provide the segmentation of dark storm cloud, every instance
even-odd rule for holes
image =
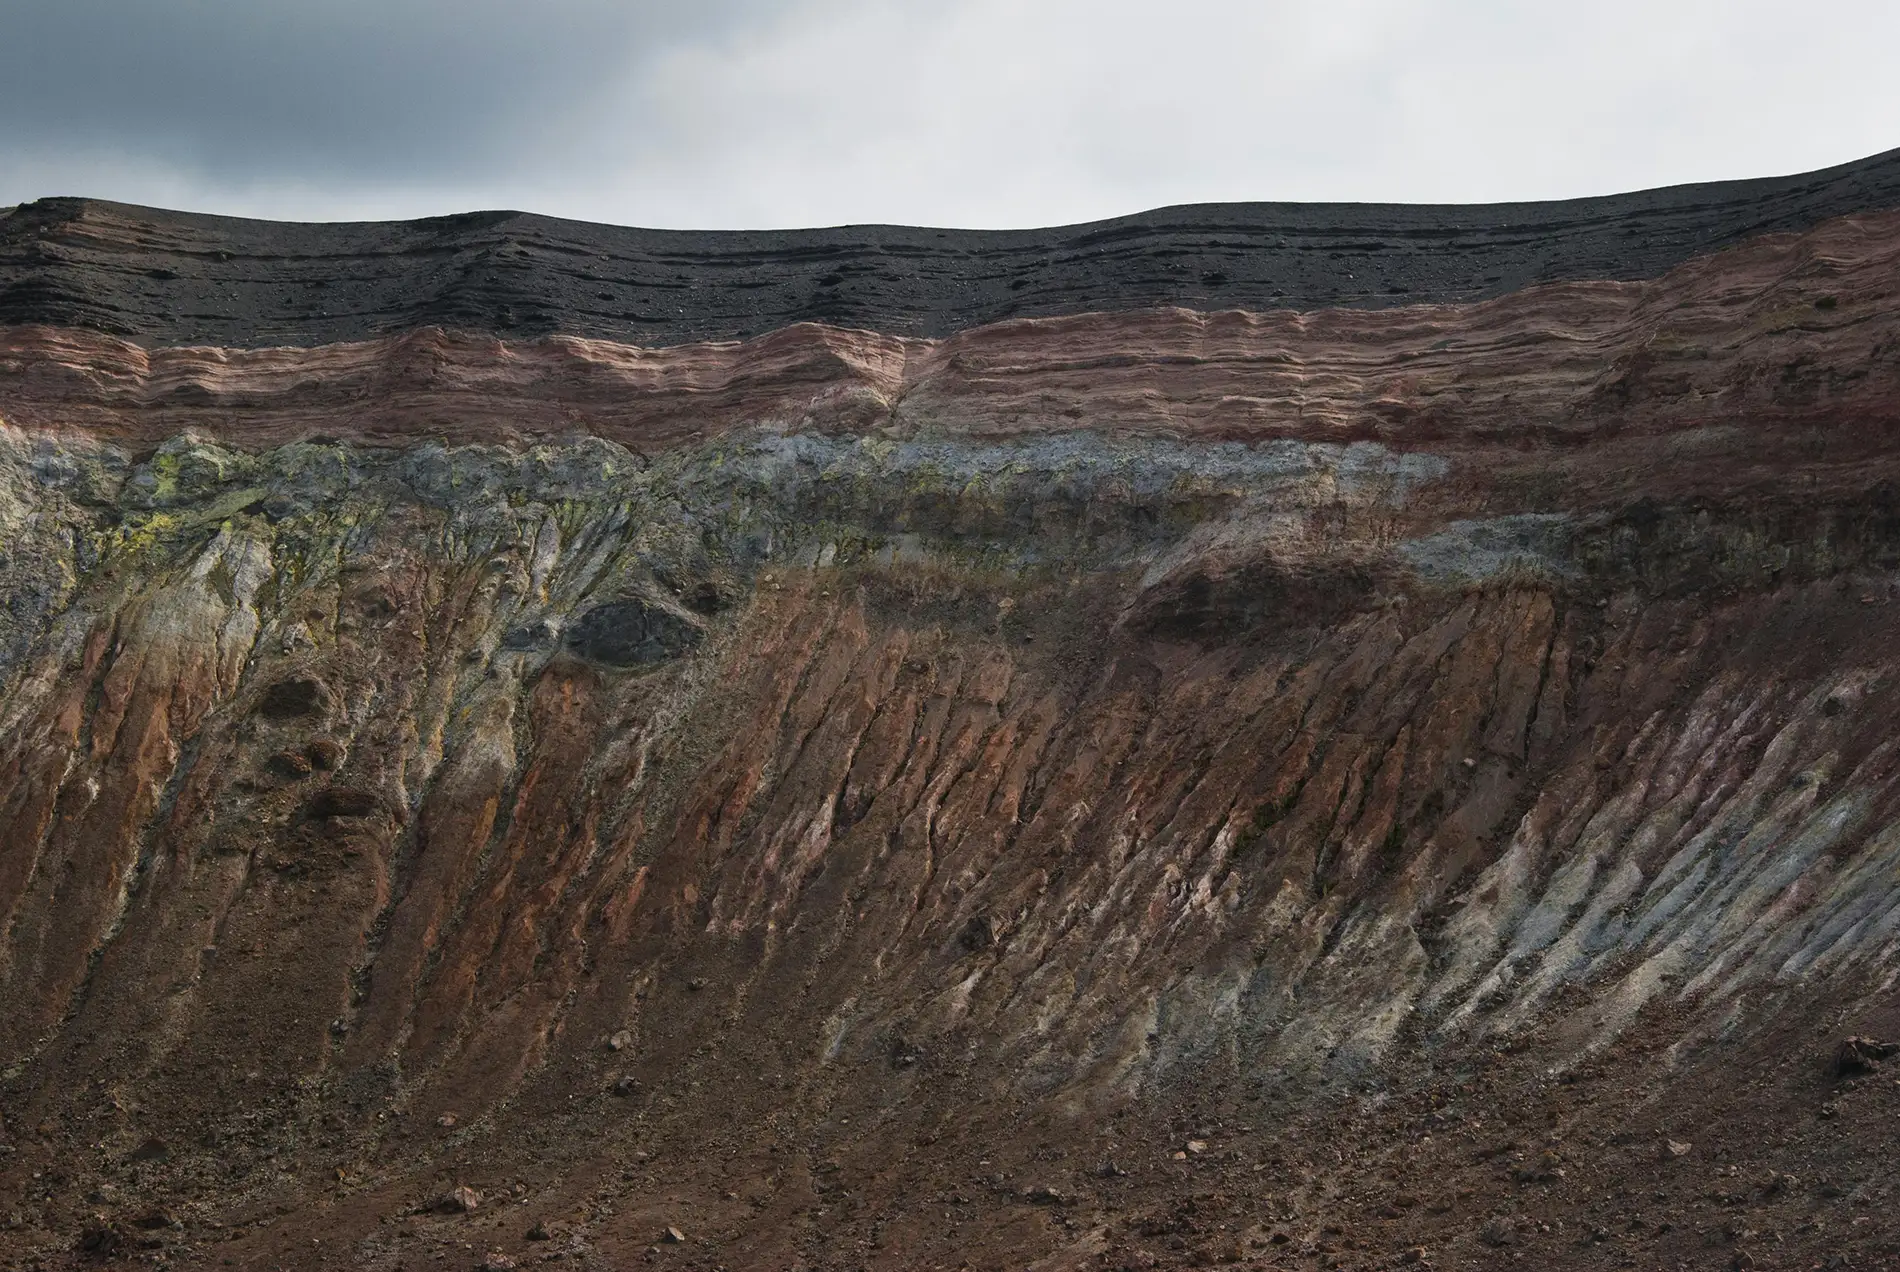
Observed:
[[[714,36],[770,0],[43,0],[0,0],[0,156],[109,152],[219,180],[258,181],[281,174],[360,181],[458,178],[500,159],[516,170],[556,145],[563,125],[597,93],[656,52],[684,40]]]

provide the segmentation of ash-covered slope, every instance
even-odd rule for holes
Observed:
[[[1566,279],[1650,279],[1691,258],[1765,232],[1803,231],[1833,217],[1900,206],[1900,150],[1801,176],[1703,184],[1564,202],[1466,206],[1237,204],[1183,206],[1057,230],[984,232],[868,226],[802,231],[701,233],[628,229],[498,211],[403,223],[287,224],[177,213],[88,200],[50,199],[21,207],[0,222],[0,323],[86,327],[148,345],[309,346],[389,335],[422,326],[521,336],[561,333],[651,346],[751,337],[798,321],[933,338],[1008,318],[1169,306],[1262,311],[1469,301]]]
[[[737,342],[646,347],[590,337],[393,327],[356,341],[288,348],[232,310],[229,348],[60,324],[50,308],[0,337],[0,1266],[349,1267],[997,1268],[1796,1267],[1900,1264],[1890,1168],[1900,1001],[1900,211],[1886,206],[1741,240],[1663,269],[1647,256],[1479,301],[1291,311],[1089,308],[923,336],[802,323]],[[1786,223],[1795,184],[1768,183],[1693,233]],[[96,205],[34,250],[59,255],[111,218]],[[120,266],[183,273],[158,237]],[[751,294],[713,289],[699,315],[740,314]],[[362,227],[274,227],[309,244]]]

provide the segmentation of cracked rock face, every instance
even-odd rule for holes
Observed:
[[[23,1267],[132,1256],[392,1270],[441,1253],[615,1268],[646,1256],[706,1267],[1491,1266],[1506,1248],[1548,1268],[1847,1255],[1870,1267],[1899,1257],[1885,1214],[1900,902],[1900,213],[1876,204],[1764,236],[1704,225],[1723,251],[1456,304],[1217,313],[1111,303],[923,336],[811,325],[670,348],[429,328],[306,347],[188,347],[70,327],[50,304],[0,335],[0,1254]]]

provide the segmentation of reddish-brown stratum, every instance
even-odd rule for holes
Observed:
[[[0,386],[11,422],[30,428],[76,427],[142,447],[189,428],[254,448],[319,434],[390,446],[432,439],[517,442],[586,433],[649,448],[750,425],[906,433],[921,428],[992,438],[1078,428],[1231,439],[1380,440],[1394,444],[1487,443],[1517,448],[1748,420],[1779,423],[1832,407],[1872,405],[1860,395],[1885,389],[1858,365],[1881,356],[1893,337],[1892,282],[1900,249],[1900,212],[1841,218],[1807,234],[1766,236],[1648,282],[1551,284],[1475,305],[1424,305],[1395,309],[1201,313],[1177,308],[1010,321],[934,341],[800,324],[752,340],[649,349],[571,336],[521,342],[427,329],[392,338],[308,349],[146,348],[92,331],[32,327],[0,329]]]
[[[1889,1267],[1900,1263],[1890,1177],[1900,919],[1900,213],[1754,240],[1643,283],[1559,283],[1472,305],[1250,314],[1156,310],[1012,321],[933,341],[801,325],[748,341],[649,350],[575,337],[518,342],[435,331],[308,349],[145,348],[79,329],[0,330],[1,509],[10,618],[0,628],[0,1254],[10,1265],[811,1268]]]

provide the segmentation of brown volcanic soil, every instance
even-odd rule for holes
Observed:
[[[1890,1162],[1900,1103],[1900,888],[1900,214],[1878,211],[1750,241],[1642,281],[1556,283],[1477,303],[1309,313],[1148,310],[1025,319],[929,339],[802,325],[751,340],[653,350],[570,336],[517,342],[431,330],[304,349],[163,348],[42,322],[0,331],[0,1004],[0,1262],[16,1267],[575,1268],[1880,1268],[1900,1265]]]

